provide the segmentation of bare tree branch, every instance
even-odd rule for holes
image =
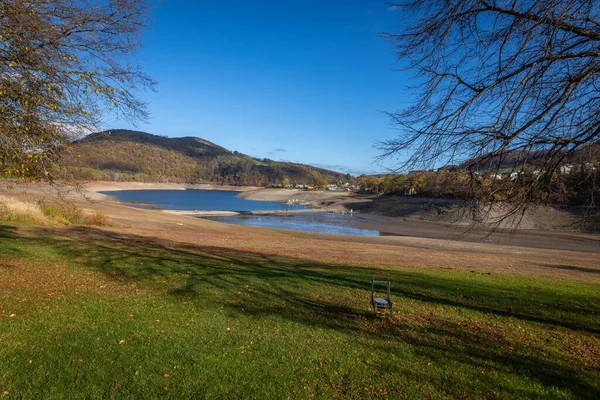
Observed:
[[[398,165],[399,169],[429,169],[451,163],[460,163],[466,168],[489,169],[488,173],[513,172],[528,179],[494,179],[487,191],[474,190],[487,201],[501,201],[510,205],[506,215],[521,213],[530,206],[555,201],[560,179],[557,175],[562,165],[573,163],[573,158],[588,147],[600,146],[600,98],[598,94],[600,72],[600,2],[591,0],[574,0],[567,2],[556,0],[445,0],[433,2],[407,0],[394,3],[402,16],[402,32],[385,34],[394,45],[399,58],[421,83],[415,90],[417,97],[412,107],[388,114],[398,130],[398,138],[377,143],[383,159],[392,157],[399,158],[404,151],[409,154],[408,159]],[[589,187],[597,187],[597,183],[588,180],[597,177],[598,159],[591,156],[575,169],[589,172],[581,175]],[[595,189],[590,192],[587,204],[598,212]]]
[[[76,132],[83,128],[87,130],[97,126],[104,112],[114,112],[119,116],[135,122],[148,117],[146,105],[134,96],[136,89],[151,89],[155,82],[141,71],[134,60],[135,52],[141,44],[141,33],[146,29],[150,11],[149,3],[142,0],[0,0],[0,174],[9,176],[52,179],[53,174],[60,165],[58,161]]]

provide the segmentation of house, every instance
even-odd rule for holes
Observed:
[[[335,184],[328,184],[327,186],[326,184],[326,189],[330,191],[344,191],[344,188],[340,187],[339,187]]]
[[[559,167],[559,173],[565,175],[567,175],[573,172],[574,166],[571,164],[566,164]]]

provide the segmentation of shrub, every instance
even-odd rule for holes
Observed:
[[[82,210],[74,204],[63,202],[51,202],[53,203],[40,202],[40,207],[44,215],[53,220],[62,224],[70,225],[71,224],[81,224],[85,223],[85,216]]]
[[[84,217],[86,224],[90,225],[99,226],[107,226],[111,225],[111,223],[107,216],[101,211],[97,210],[96,210],[91,214],[87,215]]]

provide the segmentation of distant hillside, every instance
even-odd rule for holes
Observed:
[[[210,183],[234,185],[252,185],[267,186],[273,184],[303,184],[320,185],[332,182],[345,182],[351,179],[350,175],[301,164],[275,161],[267,159],[257,159],[237,152],[233,152],[206,140],[194,137],[170,138],[142,132],[118,129],[90,134],[85,138],[73,143],[74,152],[66,157],[66,164],[71,175],[78,179],[160,182]]]

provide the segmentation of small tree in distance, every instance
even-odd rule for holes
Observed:
[[[141,43],[140,34],[146,27],[150,12],[149,3],[141,0],[0,0],[0,175],[33,179],[51,179],[68,142],[81,131],[86,132],[97,127],[103,113],[110,109],[120,117],[133,121],[144,120],[147,116],[145,104],[134,96],[133,90],[140,88],[152,88],[154,82],[136,65],[133,55]]]
[[[485,200],[496,191],[509,194],[501,198],[509,205],[504,216],[523,214],[529,206],[549,202],[556,186],[556,178],[559,167],[590,148],[597,148],[600,136],[600,2],[584,0],[563,1],[557,0],[453,0],[431,1],[405,0],[392,4],[402,18],[402,32],[385,35],[394,43],[399,60],[406,63],[406,70],[416,71],[419,85],[414,88],[418,96],[410,107],[388,114],[398,129],[398,138],[378,143],[382,159],[409,154],[408,160],[399,164],[398,168],[425,169],[460,163],[472,173],[473,193],[478,193],[476,174],[480,169],[506,173],[507,166],[517,172],[526,164],[535,165],[534,178],[520,184],[519,178],[494,180]],[[587,207],[593,213],[598,213],[598,204],[593,200],[599,195],[597,154],[586,160],[587,172],[581,176],[589,192]]]

